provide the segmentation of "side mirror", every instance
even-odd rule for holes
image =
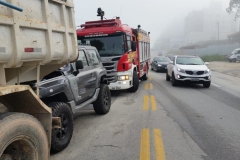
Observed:
[[[173,61],[170,61],[169,64],[173,64]]]
[[[83,63],[81,60],[78,60],[74,63],[76,64],[76,68],[77,70],[82,69],[84,68]]]
[[[131,41],[131,45],[132,51],[136,51],[136,42],[135,41]]]

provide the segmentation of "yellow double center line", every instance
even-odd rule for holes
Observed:
[[[140,156],[140,160],[150,160],[150,130],[148,129],[142,129],[141,136]],[[156,160],[164,160],[166,159],[165,155],[163,142],[162,139],[162,135],[160,129],[155,129],[153,130],[154,140],[155,154]]]
[[[154,111],[158,110],[157,109],[155,97],[152,95],[150,96],[151,104],[151,109]],[[143,109],[144,110],[149,110],[149,96],[144,96]]]
[[[153,88],[153,84],[151,83],[147,84],[149,83],[145,83],[144,89],[146,90],[150,89],[151,91]]]

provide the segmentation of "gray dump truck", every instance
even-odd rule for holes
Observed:
[[[40,79],[68,63],[75,61],[78,57],[78,52],[76,32],[74,18],[74,7],[73,0],[34,0],[29,1],[25,0],[7,0],[5,1],[0,1],[0,160],[7,159],[44,160],[48,159],[50,154],[52,128],[61,128],[61,118],[57,117],[52,117],[52,111],[39,97],[39,85]],[[36,81],[36,88],[35,92],[29,85],[21,85],[32,81]],[[12,8],[20,10],[23,9],[22,13]],[[6,3],[8,2],[15,6]]]

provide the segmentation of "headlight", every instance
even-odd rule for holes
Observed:
[[[159,67],[163,65],[158,64]]]
[[[208,68],[206,71],[205,69],[205,74],[209,73],[210,71]]]
[[[184,73],[185,73],[185,70],[181,69],[182,68],[177,68],[177,71]]]
[[[122,81],[127,80],[129,80],[129,75],[124,75],[126,76],[118,76],[118,80]]]

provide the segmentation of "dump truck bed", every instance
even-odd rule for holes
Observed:
[[[59,67],[76,59],[78,54],[77,49],[77,41],[74,16],[73,0],[2,0],[23,9],[23,12],[17,11],[2,5],[0,5],[0,85],[14,84],[22,82],[36,80],[53,71],[59,68]],[[37,72],[39,72],[39,76],[37,76]],[[37,71],[37,66],[39,67]]]

